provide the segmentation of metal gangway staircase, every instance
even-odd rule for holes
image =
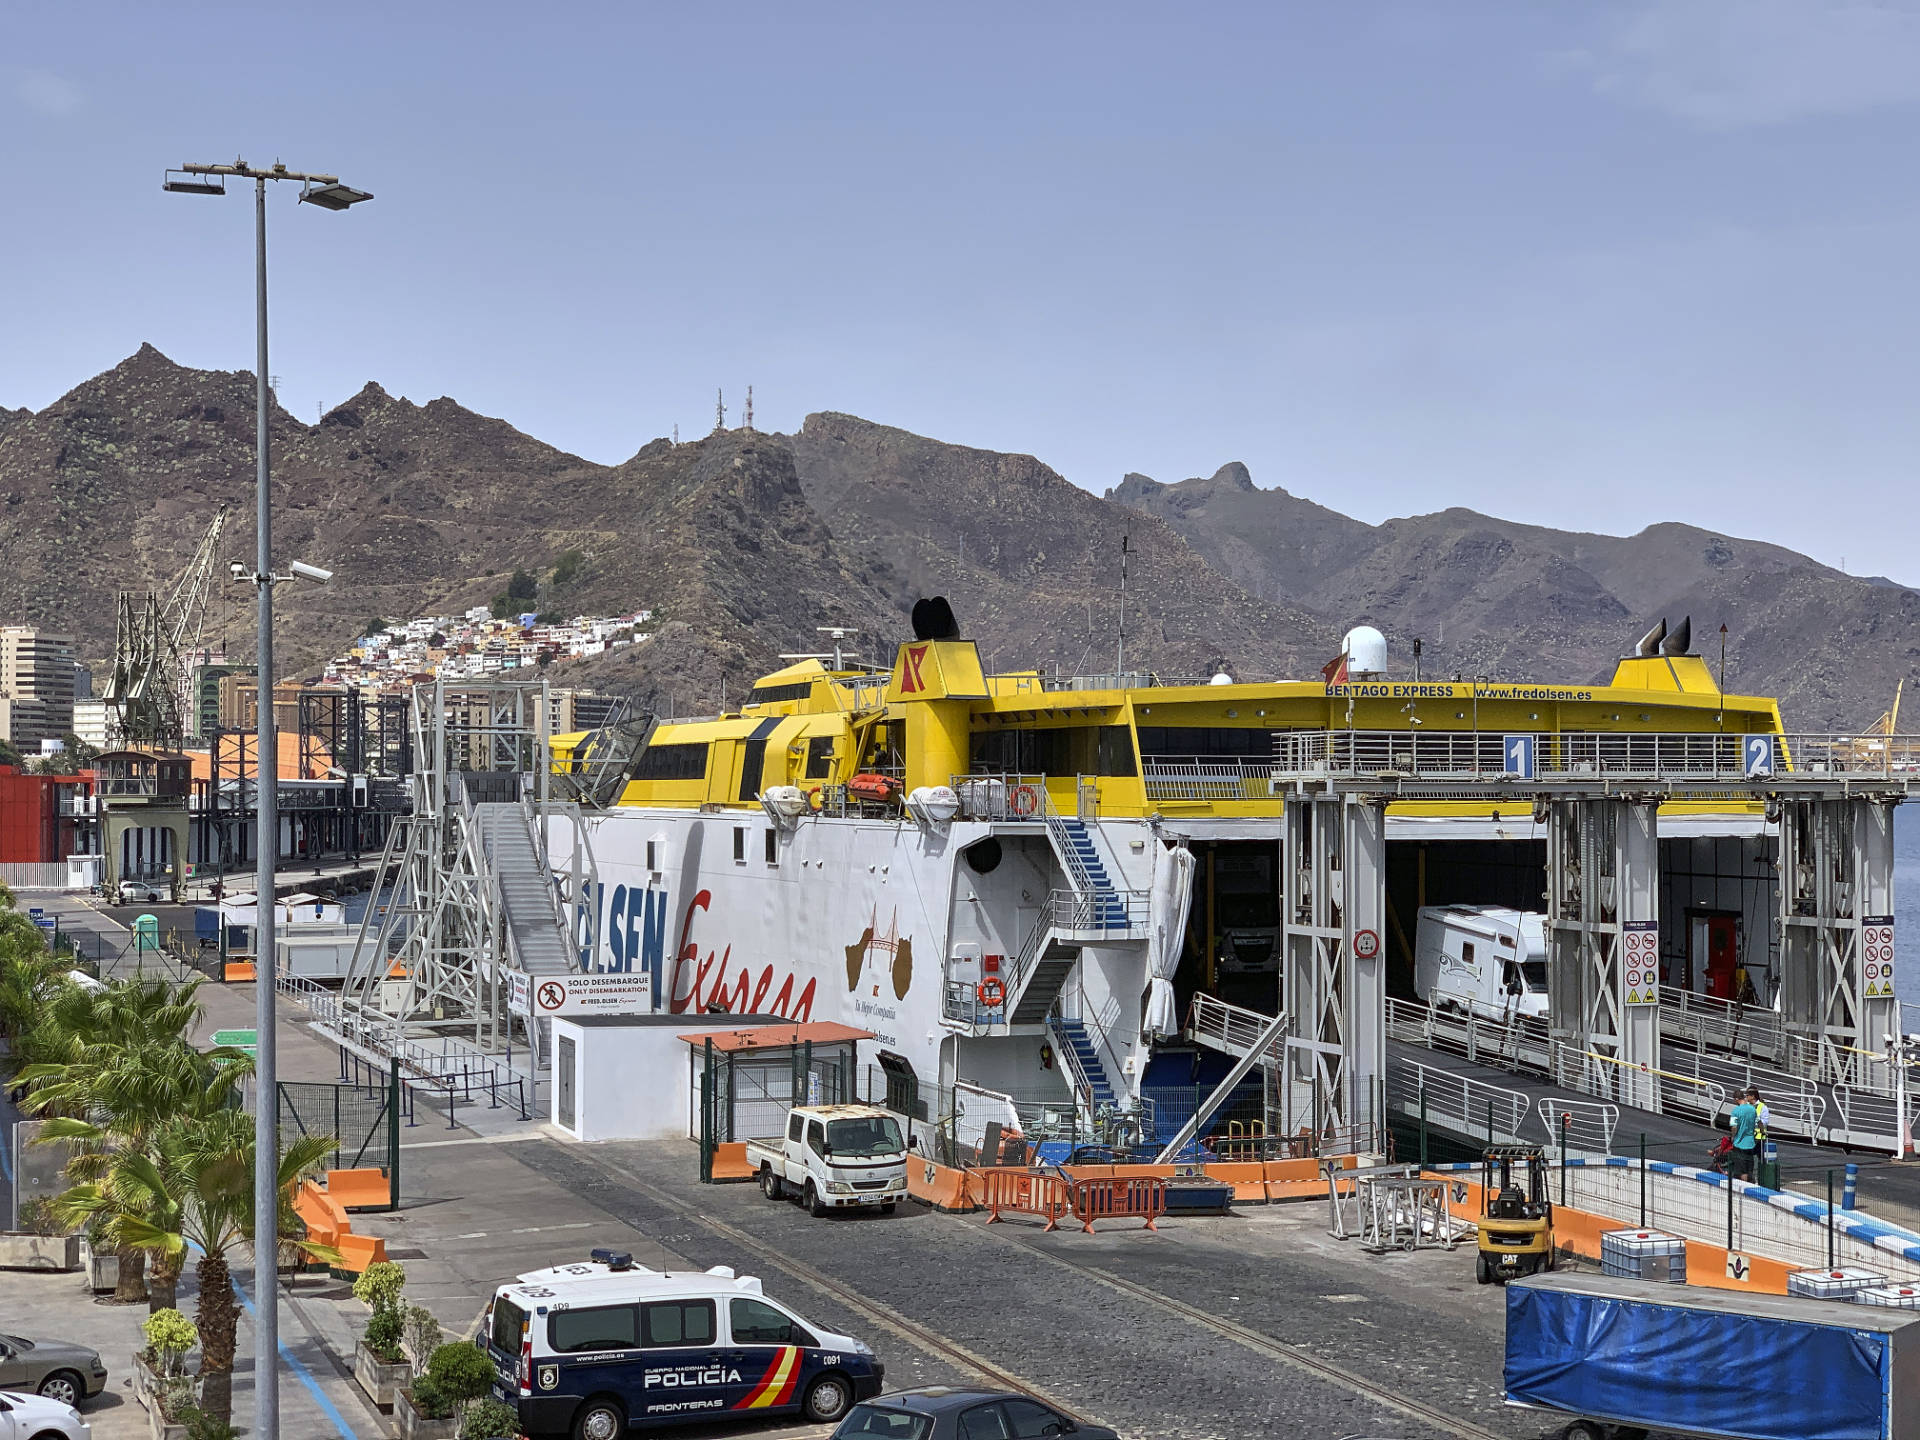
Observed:
[[[367,910],[340,999],[342,1014],[375,1020],[378,1033],[454,1036],[483,1055],[512,1051],[518,1035],[532,1071],[547,1066],[548,1026],[532,1019],[527,1001],[539,977],[583,970],[598,949],[597,874],[583,808],[601,787],[597,773],[570,777],[553,774],[545,682],[435,683],[414,688],[411,711],[416,769],[409,779],[414,808],[391,829],[378,874],[393,877],[385,905]],[[608,743],[599,758],[616,761],[632,747]]]

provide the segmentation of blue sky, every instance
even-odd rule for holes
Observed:
[[[150,340],[182,363],[239,370],[253,363],[248,204],[162,194],[166,165],[236,156],[337,172],[378,199],[343,215],[273,198],[274,361],[283,402],[307,418],[373,379],[420,402],[444,394],[593,460],[618,461],[658,434],[704,432],[724,386],[732,419],[750,382],[760,429],[794,429],[809,410],[844,410],[956,442],[1033,453],[1095,491],[1135,469],[1169,481],[1243,459],[1256,477],[1369,520],[1460,505],[1541,523],[1624,533],[1670,518],[1791,544],[1828,563],[1920,583],[1910,556],[1920,348],[1920,208],[1912,176],[1920,108],[1920,9],[1904,0],[1703,0],[1594,4],[965,5],[443,5],[117,6],[15,0],[0,17],[0,150],[14,178],[0,225],[0,404],[39,406]]]

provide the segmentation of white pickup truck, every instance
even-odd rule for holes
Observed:
[[[775,1201],[793,1194],[817,1217],[835,1209],[876,1207],[888,1214],[906,1193],[906,1149],[898,1120],[886,1109],[867,1105],[799,1106],[790,1110],[785,1135],[747,1141],[746,1152],[764,1194]]]

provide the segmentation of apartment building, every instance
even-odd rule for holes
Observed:
[[[42,739],[60,739],[72,730],[76,674],[73,637],[26,626],[0,626],[0,735],[23,754],[38,753]]]

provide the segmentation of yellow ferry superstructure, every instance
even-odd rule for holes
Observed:
[[[1400,747],[1461,747],[1497,773],[1502,744],[1523,735],[1548,758],[1647,737],[1710,747],[1783,729],[1774,699],[1722,693],[1700,656],[1643,654],[1622,660],[1606,685],[1358,677],[1344,682],[1156,683],[1133,676],[1062,685],[1034,673],[987,674],[970,640],[924,638],[901,645],[890,672],[840,671],[808,658],[761,678],[736,713],[659,722],[632,763],[616,803],[588,819],[599,879],[598,968],[649,973],[657,1007],[841,1020],[873,1032],[861,1060],[947,1096],[957,1083],[1015,1104],[1136,1112],[1156,1086],[1155,1056],[1174,1044],[1192,997],[1211,994],[1268,1014],[1284,1004],[1275,952],[1286,804],[1274,757],[1367,736],[1390,771]],[[1420,906],[1461,901],[1540,909],[1545,845],[1524,785],[1489,801],[1397,800],[1388,808],[1388,961],[1404,993]],[[1676,847],[1662,945],[1671,978],[1685,981],[1696,916],[1736,914],[1754,976],[1769,964],[1765,892],[1745,893],[1770,861],[1761,806],[1734,799],[1664,804],[1660,843]],[[585,736],[555,737],[555,765],[570,768]]]

